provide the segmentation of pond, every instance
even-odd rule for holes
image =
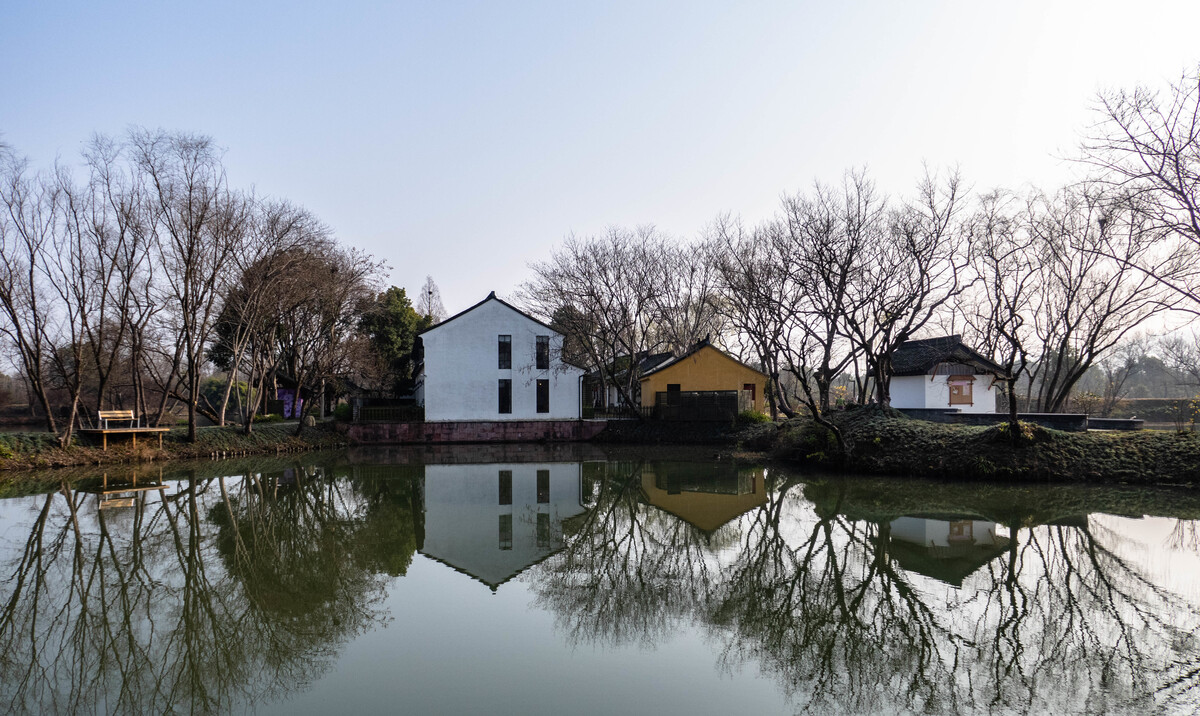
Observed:
[[[0,500],[0,709],[13,713],[521,713],[539,714],[856,713],[1196,713],[1200,706],[1200,498],[1194,492],[1112,488],[1012,486],[821,476],[688,450],[632,450],[514,445],[430,450],[379,449],[278,459],[213,462],[182,468],[101,469],[54,492]]]

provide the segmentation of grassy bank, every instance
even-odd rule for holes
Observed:
[[[327,423],[305,428],[300,436],[294,436],[296,424],[257,424],[250,435],[244,435],[239,427],[207,427],[199,429],[196,443],[186,442],[186,428],[174,428],[163,436],[163,447],[159,450],[156,437],[142,435],[136,450],[127,437],[109,437],[108,451],[103,451],[96,440],[86,437],[76,437],[70,447],[60,448],[55,436],[45,433],[0,433],[0,470],[9,470],[158,461],[167,460],[271,454],[332,448],[345,446],[345,438],[334,431],[332,424]]]
[[[1069,482],[1200,486],[1200,435],[1152,431],[1067,433],[1021,423],[1018,442],[1014,447],[1006,425],[987,427],[936,424],[870,408],[862,408],[831,414],[831,421],[838,425],[850,449],[848,457],[842,462],[830,432],[808,420],[793,420],[780,426],[760,447],[769,450],[774,457],[800,463],[847,470],[868,475],[896,475],[967,480]]]

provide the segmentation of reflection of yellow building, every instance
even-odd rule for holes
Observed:
[[[711,533],[742,514],[766,502],[765,470],[760,467],[715,466],[711,464],[696,463],[665,466],[647,466],[642,473],[642,489],[649,503],[680,518],[704,532]]]
[[[641,404],[646,407],[655,405],[656,393],[702,391],[742,391],[750,409],[765,412],[767,404],[765,397],[767,378],[765,374],[738,361],[704,340],[682,355],[644,374],[640,380],[641,390]]]

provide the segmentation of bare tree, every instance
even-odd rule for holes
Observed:
[[[417,313],[430,319],[430,325],[436,325],[447,317],[447,313],[442,301],[439,289],[431,276],[428,274],[417,299]]]
[[[296,396],[301,396],[306,389],[323,401],[324,383],[348,372],[357,336],[359,308],[373,298],[383,266],[362,252],[331,247],[324,255],[307,250],[299,265],[297,275],[303,279],[292,283],[290,299],[280,316],[282,362],[296,382]],[[313,401],[308,399],[302,404],[296,433],[300,433],[304,426],[303,417],[311,412]]]
[[[228,372],[220,405],[214,411],[218,424],[223,425],[233,387],[244,370],[249,374],[262,373],[259,366],[244,366],[252,339],[263,340],[264,316],[278,317],[281,313],[278,305],[270,305],[271,300],[280,300],[278,288],[304,280],[304,248],[320,253],[331,251],[332,239],[327,229],[309,212],[286,201],[255,201],[244,240],[234,254],[231,268],[239,273],[240,281],[227,289],[217,327],[218,338],[208,356]]]
[[[790,417],[795,414],[780,383],[780,358],[790,323],[791,303],[785,296],[791,288],[788,272],[776,254],[778,244],[770,240],[770,228],[765,225],[748,232],[739,221],[720,216],[708,229],[707,261],[716,269],[721,294],[715,305],[741,341],[746,341],[771,380],[767,396],[772,414],[782,412]]]
[[[585,354],[591,367],[601,372],[604,382],[615,386],[624,405],[635,405],[639,377],[637,365],[640,356],[654,352],[664,346],[662,335],[656,328],[658,302],[663,293],[661,263],[670,250],[666,240],[650,225],[633,229],[611,227],[603,236],[584,238],[570,236],[548,261],[531,264],[534,277],[520,287],[520,300],[530,311],[548,321],[556,320],[576,347]]]
[[[179,333],[173,364],[188,411],[188,440],[196,440],[196,422],[205,352],[220,308],[220,301],[233,259],[245,233],[247,202],[229,190],[218,152],[210,138],[196,135],[135,130],[130,135],[130,148],[144,181],[152,212],[147,223],[163,270],[162,300],[171,303],[171,316]]]
[[[975,281],[961,303],[965,321],[979,350],[1004,368],[1011,438],[1015,442],[1019,440],[1017,382],[1028,369],[1032,339],[1030,313],[1034,296],[1041,289],[1034,237],[1021,220],[1021,209],[1013,196],[997,190],[982,197],[978,209],[969,221],[970,252]]]
[[[30,175],[27,161],[18,159],[9,152],[0,154],[0,200],[4,214],[0,224],[0,304],[4,318],[0,328],[17,354],[18,361],[37,401],[44,411],[47,431],[57,433],[57,425],[50,401],[48,379],[53,347],[51,339],[53,305],[44,285],[46,255],[52,245],[58,209],[57,188],[52,182]]]
[[[1164,246],[1157,252],[1139,253],[1135,267],[1161,282],[1186,300],[1180,307],[1193,313],[1200,313],[1200,66],[1182,75],[1165,94],[1146,86],[1104,92],[1099,95],[1096,110],[1101,117],[1083,143],[1083,161],[1103,171],[1100,180],[1137,199],[1136,208],[1146,213],[1148,224],[1163,231]],[[1099,244],[1090,250],[1102,251],[1110,259],[1120,261],[1132,260]]]
[[[1037,247],[1036,259],[1041,276],[1033,307],[1033,328],[1040,352],[1030,372],[1030,402],[1038,411],[1059,413],[1067,403],[1075,385],[1102,354],[1110,350],[1147,319],[1171,307],[1175,302],[1169,291],[1151,275],[1137,268],[1143,257],[1154,251],[1162,235],[1132,198],[1112,197],[1088,187],[1063,190],[1053,197],[1037,196],[1031,201],[1025,221]]]
[[[1100,370],[1103,379],[1100,409],[1100,416],[1105,417],[1111,416],[1117,405],[1127,394],[1131,382],[1143,369],[1141,358],[1146,356],[1149,340],[1145,335],[1135,335],[1128,338],[1097,361],[1097,366]]]
[[[886,201],[878,195],[872,182],[861,172],[847,172],[840,187],[834,188],[817,183],[811,197],[797,196],[784,199],[784,222],[775,239],[791,280],[797,287],[797,350],[788,352],[796,369],[791,371],[807,394],[809,379],[815,386],[816,399],[810,406],[814,412],[829,412],[831,383],[860,355],[861,345],[853,342],[846,317],[861,313],[866,294],[854,291],[868,273],[865,261],[870,255],[871,248],[883,242]]]
[[[929,174],[919,184],[917,198],[887,212],[886,229],[861,257],[860,278],[851,285],[851,305],[855,308],[847,313],[846,320],[851,344],[864,357],[877,401],[881,406],[890,406],[891,357],[899,345],[913,337],[940,313],[948,309],[967,286],[967,254],[964,248],[965,235],[958,219],[961,202],[961,182],[957,173],[951,173],[943,182]]]

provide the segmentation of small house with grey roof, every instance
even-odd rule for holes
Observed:
[[[993,413],[997,411],[998,382],[1006,375],[1004,369],[965,344],[959,334],[927,339],[906,341],[897,348],[892,357],[892,374],[890,391],[892,407],[899,409],[942,409],[967,413]]]

